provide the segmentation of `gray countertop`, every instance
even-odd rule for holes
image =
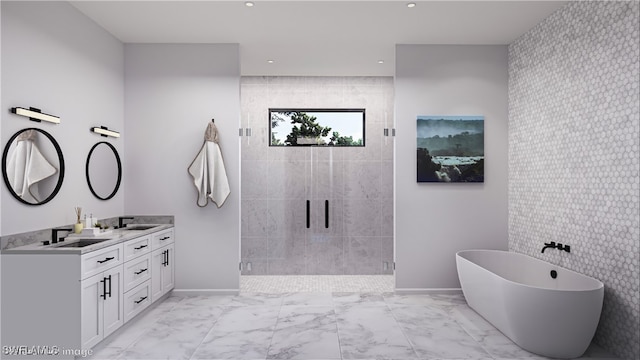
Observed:
[[[45,245],[38,243],[10,248],[2,250],[2,254],[76,254],[81,255],[133,239],[151,234],[160,231],[173,228],[173,224],[145,224],[153,227],[146,230],[136,230],[116,229],[104,235],[90,236],[79,235],[73,234],[64,238],[64,242],[59,242],[55,244]],[[75,242],[81,239],[110,239],[98,243],[79,248],[67,247],[59,247],[59,246]],[[136,224],[138,226],[143,224]]]

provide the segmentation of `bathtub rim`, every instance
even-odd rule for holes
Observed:
[[[456,258],[460,257],[461,258],[496,276],[505,281],[510,283],[534,289],[538,289],[555,291],[574,292],[582,292],[603,291],[604,287],[604,283],[598,279],[552,263],[526,254],[514,251],[491,249],[468,249],[464,250],[456,251]],[[461,255],[465,252],[491,252],[512,253],[523,256],[542,262],[571,273],[586,277],[596,282],[598,286],[586,289],[563,289],[535,286],[510,280],[483,267],[471,260]]]

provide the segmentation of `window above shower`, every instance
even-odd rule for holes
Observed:
[[[365,147],[365,109],[330,109],[270,108],[269,112],[270,130],[270,146],[327,146],[350,147]]]

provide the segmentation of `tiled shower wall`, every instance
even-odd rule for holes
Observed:
[[[242,274],[261,275],[351,275],[391,274],[393,267],[393,137],[384,137],[384,128],[393,128],[393,79],[389,77],[242,77],[241,82],[241,104],[242,128],[251,128],[251,136],[242,137],[242,215],[241,258],[243,265]],[[269,108],[365,108],[365,147],[269,147]],[[330,229],[324,229],[324,200],[330,201]],[[311,227],[306,229],[306,199],[311,200]]]
[[[599,279],[606,285],[603,310],[595,342],[626,359],[640,359],[639,337],[639,236],[639,122],[639,2],[592,2],[571,2],[511,44],[509,50],[509,249],[552,262]],[[551,241],[571,245],[571,254],[554,250],[540,254],[543,243]]]

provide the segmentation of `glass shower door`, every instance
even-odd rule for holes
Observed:
[[[303,147],[280,149],[269,148],[273,151],[282,150],[278,159],[269,160],[268,179],[269,198],[268,203],[269,225],[267,236],[268,273],[274,275],[332,275],[344,273],[344,239],[342,232],[342,207],[341,194],[343,189],[341,164],[332,158],[339,149],[321,147]]]
[[[264,234],[266,238],[266,248],[267,274],[274,275],[306,275],[306,263],[305,259],[307,234],[309,230],[307,223],[311,221],[312,210],[309,194],[310,181],[309,170],[311,166],[309,148],[276,148],[270,147],[268,153],[269,159],[266,179],[267,184],[266,209],[268,225]]]
[[[333,79],[248,77],[242,79],[241,154],[241,220],[241,258],[243,275],[368,275],[393,274],[393,119],[393,78],[337,78]],[[277,106],[310,105],[325,107],[326,112],[337,112],[335,106],[361,110],[363,142],[358,142],[358,133],[336,125],[323,122],[318,114],[318,124],[331,127],[329,138],[321,140],[307,134],[311,126],[296,137],[298,146],[284,145],[294,143],[287,135],[296,135],[289,125],[293,122],[311,125],[298,107],[295,120],[291,108],[278,111]],[[322,109],[308,110],[310,117]],[[332,83],[330,92],[322,92]],[[274,112],[279,113],[274,126]],[[336,98],[341,93],[342,100]]]
[[[343,212],[344,171],[342,159],[342,152],[348,150],[343,148],[325,147],[311,147],[310,152],[309,187],[308,192],[310,200],[310,224],[306,235],[306,274],[311,275],[340,275],[345,273],[345,267],[344,250],[345,240],[343,232]]]

